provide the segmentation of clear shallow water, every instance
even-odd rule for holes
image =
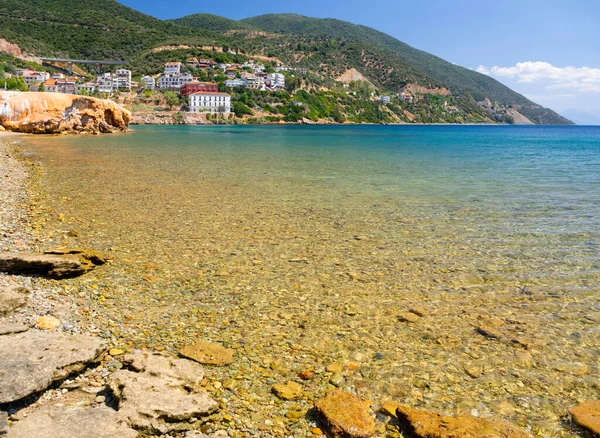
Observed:
[[[45,166],[42,206],[39,217],[41,238],[51,245],[87,246],[110,252],[116,260],[107,268],[67,284],[68,293],[78,294],[90,312],[81,318],[120,346],[163,346],[172,349],[199,336],[236,348],[239,360],[229,369],[212,371],[215,379],[236,378],[245,392],[231,396],[231,413],[242,419],[233,429],[256,427],[240,399],[256,404],[273,403],[269,379],[279,382],[294,378],[297,371],[336,362],[359,367],[344,373],[342,385],[378,402],[391,399],[450,413],[476,411],[483,416],[512,420],[543,436],[571,436],[571,427],[563,419],[568,408],[581,398],[597,398],[600,322],[600,127],[404,126],[267,127],[139,127],[131,135],[33,138],[30,145]],[[307,423],[279,420],[288,405],[259,414],[299,437],[309,429]],[[302,407],[328,387],[325,373],[305,385],[308,399],[297,402]],[[401,322],[403,313],[417,305],[429,314],[415,323]],[[474,330],[483,324],[501,333],[501,340],[490,340]],[[464,371],[471,366],[482,370],[476,379]],[[283,370],[274,365],[278,360],[287,363]],[[264,436],[279,435],[275,428]]]

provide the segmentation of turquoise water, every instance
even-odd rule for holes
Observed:
[[[81,319],[101,331],[118,347],[161,346],[171,350],[200,336],[236,349],[238,359],[230,368],[214,371],[215,378],[247,379],[246,389],[262,404],[273,400],[264,370],[283,357],[291,369],[274,376],[277,381],[294,378],[299,370],[335,362],[358,365],[357,372],[345,372],[342,386],[378,402],[390,399],[450,413],[478,411],[481,416],[516,421],[542,436],[573,436],[570,426],[561,420],[577,400],[597,397],[600,308],[600,127],[426,126],[192,126],[188,127],[137,127],[128,135],[32,138],[31,148],[44,166],[41,234],[47,245],[87,246],[111,253],[114,263],[68,285],[70,291],[85,299],[92,312]],[[428,313],[415,324],[403,322],[402,314],[416,305]],[[317,396],[327,388],[327,378],[304,383],[306,392]],[[500,340],[490,340],[473,330],[483,324],[501,333]],[[286,433],[310,430],[306,421],[287,425]],[[472,379],[463,369],[474,366],[483,368],[482,377]],[[245,409],[232,398],[232,412],[242,415]],[[276,414],[262,413],[276,423]]]

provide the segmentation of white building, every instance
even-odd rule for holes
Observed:
[[[272,73],[267,75],[267,85],[273,90],[283,90],[285,87],[285,77],[283,74],[279,73]]]
[[[87,83],[80,84],[77,86],[78,92],[79,93],[81,93],[81,91],[85,91],[89,94],[91,94],[96,91],[97,87],[98,87],[96,83],[91,82],[87,82]]]
[[[165,64],[164,71],[165,74],[180,74],[183,67],[183,64],[180,62],[169,62]]]
[[[244,79],[238,78],[234,78],[236,79],[229,79],[225,80],[224,84],[228,87],[242,87],[246,85],[246,83]]]
[[[30,87],[41,82],[43,82],[50,77],[49,73],[44,72],[40,72],[33,69],[26,69],[21,72],[21,74],[27,86]]]
[[[141,86],[145,89],[155,90],[156,83],[155,79],[151,76],[142,76],[141,79]]]
[[[179,90],[183,84],[194,81],[194,77],[189,73],[182,74],[180,73],[165,73],[159,77],[158,82],[158,88],[165,90]]]
[[[111,73],[105,73],[97,77],[97,90],[102,93],[106,93],[110,94],[118,89],[118,84],[116,80]]]
[[[383,95],[379,97],[380,102],[381,102],[385,104],[389,104],[390,102],[390,96],[384,95]]]
[[[229,113],[231,110],[230,95],[226,93],[216,92],[200,92],[189,95],[189,108],[190,112],[199,112],[222,113]]]
[[[124,89],[131,90],[131,77],[132,75],[130,70],[124,69],[118,69],[113,76],[117,83],[117,89]]]

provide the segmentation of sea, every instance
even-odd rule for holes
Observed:
[[[174,352],[185,344],[201,338],[235,350],[233,365],[208,371],[209,380],[237,382],[234,389],[212,388],[234,418],[229,426],[232,437],[255,431],[260,436],[310,436],[311,420],[285,415],[291,408],[309,411],[313,399],[334,387],[352,391],[378,405],[390,400],[449,414],[466,414],[515,422],[537,436],[578,436],[581,432],[566,419],[568,410],[580,400],[599,397],[600,377],[600,127],[565,126],[140,126],[123,135],[27,137],[21,145],[40,166],[32,218],[42,249],[53,246],[89,247],[111,255],[112,263],[89,274],[63,283],[65,293],[79,300],[81,324],[121,349],[156,348]],[[298,401],[280,401],[271,392],[272,384],[301,381],[306,395]],[[300,380],[297,373],[313,369],[315,379]],[[394,436],[394,424],[384,424],[382,436]],[[342,372],[327,372],[330,364],[341,364]]]

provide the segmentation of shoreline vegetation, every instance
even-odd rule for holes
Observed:
[[[133,349],[104,334],[105,327],[85,324],[89,297],[63,280],[48,281],[39,276],[14,275],[0,272],[0,302],[3,311],[0,322],[0,430],[12,437],[42,438],[54,434],[69,437],[114,437],[159,436],[198,438],[219,438],[248,436],[411,437],[463,437],[500,436],[508,438],[532,437],[532,431],[506,421],[504,417],[512,413],[510,405],[501,405],[495,414],[482,418],[475,412],[440,412],[415,408],[391,399],[385,403],[375,404],[356,395],[353,390],[339,388],[346,374],[360,371],[360,361],[323,363],[293,372],[297,377],[291,378],[285,363],[276,361],[264,367],[253,358],[256,353],[244,348],[232,349],[201,339],[175,352],[159,346],[154,351]],[[0,132],[0,228],[2,252],[29,253],[47,250],[47,230],[36,219],[43,218],[40,182],[45,170],[35,159],[24,153],[21,141],[28,137]],[[274,424],[261,418],[252,404],[245,403],[246,411],[232,415],[228,407],[237,397],[252,398],[251,388],[243,388],[244,375],[222,379],[216,371],[242,359],[247,354],[271,384],[272,409],[281,409],[281,420]],[[590,418],[598,412],[600,402],[584,401],[570,411],[574,422],[598,434],[598,422]],[[477,326],[478,335],[493,341],[505,339],[499,319],[492,317]],[[398,317],[400,324],[412,325],[436,316],[416,304]],[[534,347],[524,345],[515,358],[521,364],[533,367],[537,357]],[[588,372],[586,365],[574,362],[564,365],[564,374],[582,375]],[[325,379],[327,391],[318,395],[308,392],[307,384],[316,379]],[[464,370],[475,380],[487,372],[486,366],[474,364]],[[250,422],[260,425],[256,430],[249,426]]]

